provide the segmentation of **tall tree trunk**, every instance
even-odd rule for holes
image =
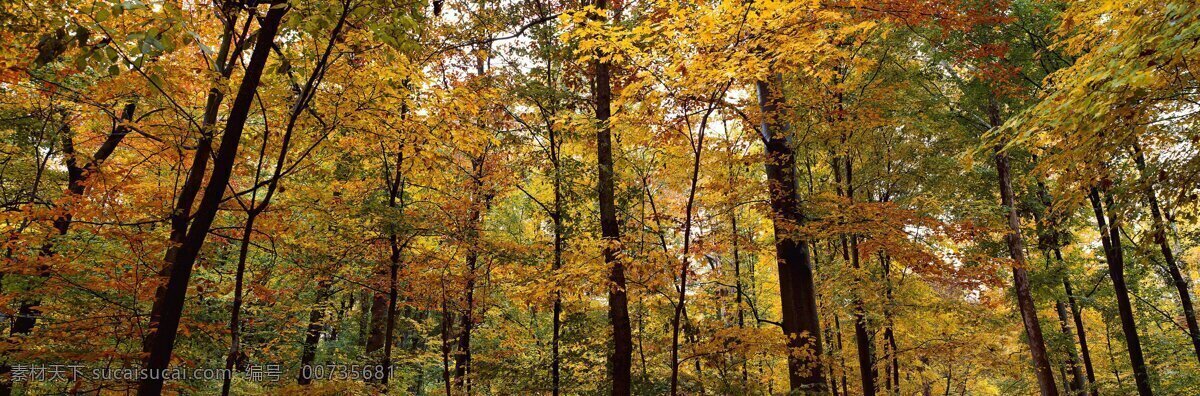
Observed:
[[[469,394],[470,390],[470,383],[469,379],[471,359],[471,339],[474,322],[473,312],[475,305],[474,297],[475,289],[475,280],[478,255],[474,251],[472,246],[467,254],[467,268],[463,314],[459,316],[460,322],[460,333],[458,339],[458,351],[455,357],[455,368],[454,372],[455,382],[455,387],[463,390]]]
[[[1071,374],[1071,382],[1069,383],[1068,392],[1072,394],[1083,395],[1087,388],[1087,384],[1084,378],[1082,368],[1078,360],[1078,353],[1073,342],[1069,342],[1067,349],[1068,356],[1065,363]],[[1074,338],[1068,317],[1067,308],[1066,304],[1059,300],[1055,300],[1056,311],[1062,333],[1069,339]]]
[[[884,311],[885,320],[884,341],[887,351],[886,356],[889,361],[889,375],[888,386],[890,393],[897,394],[901,392],[900,375],[900,367],[898,357],[898,349],[894,329],[894,315],[892,307],[894,306],[894,299],[893,286],[891,282],[891,263],[890,258],[887,253],[880,252],[880,259],[885,285],[885,298],[888,304]]]
[[[173,262],[169,259],[169,278],[161,296],[156,296],[151,313],[152,333],[146,337],[143,348],[147,355],[142,366],[151,372],[165,370],[169,365],[190,279],[192,268],[214,220],[228,183],[246,120],[281,21],[289,7],[285,6],[272,6],[262,21],[254,49],[232,106],[214,163],[213,171],[199,206]],[[139,396],[158,395],[162,391],[163,377],[140,380],[138,391]]]
[[[268,182],[261,202],[257,202],[258,188],[254,188],[250,198],[246,221],[243,231],[235,276],[234,298],[230,321],[231,343],[225,366],[227,372],[232,372],[241,356],[240,310],[243,304],[243,287],[249,248],[252,241],[255,221],[270,205],[282,178],[292,139],[298,119],[313,97],[327,69],[334,45],[339,39],[350,10],[349,3],[344,3],[344,8],[340,17],[332,30],[330,37],[322,54],[305,84],[300,90],[296,100],[292,105],[286,122],[273,172]],[[261,148],[258,155],[259,159],[254,181],[257,187],[262,171],[269,134],[264,134]],[[232,381],[232,376],[226,376],[223,380],[221,395],[228,396]]]
[[[239,251],[237,266],[235,273],[235,285],[229,326],[231,341],[230,347],[226,357],[225,366],[226,372],[233,372],[239,361],[241,353],[240,346],[241,337],[240,328],[240,313],[243,302],[243,288],[247,258],[256,219],[259,212],[252,209],[248,214],[243,230]],[[231,389],[232,375],[224,377],[222,384],[221,395],[228,396]]]
[[[853,311],[856,347],[862,391],[865,396],[874,396],[876,392],[876,380],[878,373],[876,366],[871,333],[867,326],[865,308],[860,293],[863,283],[860,258],[858,236],[852,233],[848,238],[843,235],[841,239],[843,258],[850,263],[854,274],[855,287],[851,291]],[[853,205],[854,197],[852,161],[849,155],[835,156],[833,167],[837,192]]]
[[[472,161],[472,179],[474,180],[472,193],[470,217],[466,234],[466,239],[470,245],[467,252],[466,261],[466,276],[464,307],[463,313],[460,317],[461,323],[461,332],[458,339],[458,353],[455,357],[455,373],[456,385],[469,395],[471,391],[472,360],[471,339],[475,321],[475,294],[479,255],[480,228],[485,210],[489,208],[494,194],[483,183],[485,175],[487,153],[486,151]]]
[[[1046,270],[1053,272],[1057,268],[1062,270],[1063,281],[1067,282],[1066,266],[1060,255],[1052,257],[1051,252],[1058,253],[1061,245],[1058,216],[1054,212],[1054,202],[1045,183],[1039,179],[1037,183],[1037,195],[1043,206],[1042,210],[1034,213],[1035,221],[1037,225],[1038,243],[1046,263]],[[1079,355],[1075,347],[1074,337],[1068,318],[1066,304],[1059,299],[1055,299],[1055,306],[1061,332],[1069,341],[1066,348],[1067,356],[1063,369],[1064,384],[1068,394],[1083,395],[1087,387],[1079,361]],[[1072,379],[1067,379],[1066,374],[1069,370]],[[1032,159],[1037,162],[1037,155]]]
[[[1095,387],[1096,382],[1094,368],[1092,362],[1090,350],[1087,341],[1086,332],[1082,317],[1081,311],[1068,275],[1064,274],[1062,281],[1068,300],[1068,306],[1070,310],[1074,326],[1080,349],[1080,353],[1087,378],[1088,394],[1092,396],[1098,396],[1098,391]],[[1063,260],[1060,248],[1054,247],[1054,252],[1056,260],[1062,264]]]
[[[737,218],[736,204],[730,208],[731,230],[732,236],[731,240],[734,271],[735,302],[737,323],[739,329],[745,329],[745,314],[743,306],[743,296],[745,292],[743,285],[739,244],[740,234],[738,227]],[[748,364],[746,355],[743,352],[739,358],[740,362],[741,376],[741,387],[742,391],[748,392]],[[731,175],[731,183],[733,178]]]
[[[565,242],[563,234],[564,230],[563,223],[564,205],[562,172],[559,151],[560,144],[556,130],[552,126],[548,127],[553,171],[553,181],[554,197],[552,218],[554,235],[553,244],[554,248],[552,268],[552,272],[556,275],[562,267],[564,246]],[[561,292],[556,284],[554,292],[552,332],[552,358],[551,362],[552,396],[559,396],[561,391],[561,369],[560,350],[562,319],[562,297]]]
[[[1009,230],[1006,239],[1010,254],[1015,263],[1013,268],[1014,286],[1019,310],[1022,317],[1040,391],[1043,396],[1053,396],[1058,395],[1057,385],[1049,362],[1041,329],[1031,292],[1026,266],[1027,262],[1024,249],[1024,243],[1021,233],[1021,223],[1015,207],[1015,200],[1011,181],[1009,159],[998,145],[995,150],[995,160],[998,171],[1002,202],[1007,213]]]
[[[1089,196],[1100,232],[1109,271],[1109,276],[1113,283],[1115,296],[1117,300],[1118,312],[1139,395],[1148,396],[1153,394],[1150,384],[1149,377],[1140,345],[1140,340],[1125,278],[1124,267],[1123,247],[1120,238],[1120,224],[1119,219],[1116,215],[1111,196],[1107,197],[1102,204],[1099,189],[1092,187],[1089,192]]]
[[[632,346],[632,334],[629,316],[625,269],[620,257],[621,243],[614,196],[615,169],[612,156],[611,119],[611,97],[610,62],[597,59],[594,63],[594,90],[595,111],[599,128],[597,133],[598,189],[601,232],[604,241],[603,252],[605,263],[610,268],[609,281],[609,317],[612,327],[613,349],[608,362],[612,384],[611,394],[615,396],[629,395],[631,390]],[[608,0],[595,0],[599,14],[595,17],[603,22],[608,8]]]
[[[698,134],[693,151],[693,159],[688,196],[685,206],[684,237],[683,257],[679,274],[679,285],[677,291],[677,303],[672,321],[671,370],[670,382],[672,395],[678,395],[679,347],[679,340],[680,324],[686,305],[686,296],[688,277],[690,270],[690,261],[691,233],[693,218],[693,209],[698,186],[698,181],[705,137],[705,131],[709,117],[715,109],[715,105],[710,105],[699,123]],[[719,95],[723,96],[725,89],[721,89]],[[714,104],[718,94],[714,94]]]
[[[791,126],[783,120],[782,76],[773,73],[767,80],[756,82],[757,95],[763,119],[760,131],[767,156],[765,165],[772,213],[780,290],[783,332],[787,338],[788,376],[792,392],[823,392],[825,383],[820,358],[822,351],[819,320],[816,307],[815,288],[810,254],[807,241],[795,230],[805,222],[798,202],[795,155],[790,143]]]
[[[309,321],[305,334],[305,338],[302,347],[300,363],[300,372],[297,378],[298,385],[310,385],[313,375],[312,369],[321,335],[322,323],[324,321],[325,311],[323,305],[329,296],[332,283],[326,279],[322,279],[318,281],[315,301],[313,306],[310,310]]]
[[[1025,248],[1021,230],[1021,222],[1015,205],[1015,195],[1013,190],[1009,158],[1003,150],[1003,144],[998,144],[994,149],[994,158],[998,174],[999,187],[1003,206],[1007,217],[1009,230],[1006,240],[1014,265],[1013,269],[1014,285],[1019,311],[1021,315],[1040,391],[1043,396],[1057,396],[1058,392],[1052,369],[1050,365],[1036,308],[1032,295],[1026,267],[1027,262]],[[993,128],[998,128],[1001,124],[999,105],[993,98],[988,105],[989,120]]]
[[[1187,281],[1183,276],[1166,235],[1166,228],[1161,209],[1154,188],[1154,183],[1145,162],[1145,156],[1139,144],[1134,143],[1135,163],[1141,176],[1139,181],[1150,207],[1153,226],[1153,239],[1159,247],[1165,261],[1172,284],[1178,293],[1186,324],[1195,355],[1200,361],[1200,328],[1198,324]]]

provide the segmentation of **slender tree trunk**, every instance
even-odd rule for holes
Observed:
[[[548,126],[553,174],[554,199],[552,216],[554,237],[553,242],[554,248],[552,268],[552,273],[556,275],[562,267],[563,261],[563,253],[565,246],[563,220],[564,211],[563,182],[561,165],[559,153],[560,147],[559,137],[556,130],[553,126]],[[561,391],[561,369],[560,350],[562,319],[562,299],[561,290],[555,285],[553,306],[551,374],[552,378],[552,396],[559,396]]]
[[[147,354],[143,366],[151,372],[150,378],[140,381],[138,392],[139,396],[158,395],[162,392],[163,378],[154,373],[166,369],[169,365],[193,266],[217,213],[229,179],[247,117],[263,71],[281,21],[289,7],[271,7],[262,21],[255,46],[229,115],[214,164],[212,175],[186,235],[169,270],[169,277],[161,296],[157,296],[151,312],[152,333],[145,340],[143,349]]]
[[[460,333],[458,339],[458,351],[455,357],[455,368],[454,372],[455,386],[469,393],[470,389],[470,383],[469,379],[471,359],[471,339],[474,322],[473,314],[475,303],[474,299],[475,277],[478,255],[471,250],[467,255],[467,269],[464,305],[465,305],[463,313],[460,317]]]
[[[1054,212],[1054,202],[1045,183],[1039,179],[1037,183],[1037,195],[1043,206],[1042,211],[1033,213],[1038,227],[1038,243],[1046,263],[1046,270],[1053,272],[1055,268],[1054,262],[1062,271],[1063,283],[1067,284],[1067,275],[1065,263],[1061,258],[1060,249],[1061,244],[1058,217]],[[1067,355],[1062,372],[1065,387],[1068,394],[1083,395],[1087,388],[1087,383],[1084,378],[1067,313],[1067,307],[1065,303],[1056,298],[1055,305],[1061,332],[1070,340],[1066,348]],[[1071,374],[1071,380],[1066,379],[1068,370]],[[1038,161],[1035,155],[1032,160]],[[1051,251],[1056,254],[1052,258]]]
[[[901,391],[900,378],[900,367],[898,357],[898,350],[897,343],[894,331],[894,315],[893,310],[894,302],[893,287],[891,281],[891,264],[890,257],[885,253],[880,253],[880,258],[885,286],[885,297],[888,304],[884,311],[885,319],[884,340],[887,350],[886,356],[890,362],[890,366],[888,386],[890,393],[897,394]]]
[[[848,391],[848,380],[846,374],[848,370],[845,357],[843,353],[844,349],[844,341],[842,335],[842,328],[840,324],[840,316],[835,309],[835,311],[833,315],[834,321],[835,332],[837,336],[837,356],[839,361],[840,375],[840,383],[843,395],[851,395]]]
[[[234,297],[229,326],[231,339],[230,347],[226,357],[225,367],[226,371],[231,373],[238,364],[241,355],[240,346],[241,335],[240,330],[240,313],[243,300],[243,288],[245,271],[249,248],[256,218],[259,212],[253,210],[249,212],[243,229],[235,277]],[[223,378],[221,394],[225,396],[229,395],[232,379],[232,375]]]
[[[1120,221],[1115,215],[1112,198],[1108,196],[1102,205],[1101,195],[1096,187],[1090,189],[1089,196],[1101,235],[1109,271],[1109,276],[1114,286],[1114,293],[1117,300],[1118,311],[1139,395],[1148,396],[1153,394],[1150,384],[1149,376],[1145,363],[1141,348],[1134,315],[1124,274],[1124,263],[1122,243],[1120,239]],[[1107,215],[1104,208],[1107,207]]]
[[[448,298],[445,287],[445,282],[443,279],[442,286],[442,297],[441,310],[442,315],[440,328],[442,345],[441,347],[442,369],[442,375],[444,388],[446,396],[450,396],[452,392],[451,370],[449,366],[451,347],[451,333],[452,314],[449,309],[449,305]]]
[[[787,338],[788,376],[792,392],[823,392],[825,383],[820,360],[822,353],[819,319],[816,310],[815,286],[808,243],[795,230],[805,221],[798,202],[795,155],[790,143],[791,127],[784,120],[782,92],[782,76],[773,73],[767,81],[758,81],[756,85],[759,104],[763,117],[760,132],[764,141],[766,157],[765,164],[774,228],[780,290],[783,332]]]
[[[328,280],[323,279],[318,282],[315,301],[313,306],[310,311],[309,320],[302,349],[300,364],[300,372],[297,378],[298,385],[309,385],[313,376],[312,369],[321,335],[322,324],[325,314],[325,309],[323,305],[329,296],[332,283]]]
[[[475,322],[475,294],[479,255],[478,245],[480,238],[480,229],[483,218],[484,212],[490,206],[493,195],[483,184],[487,152],[472,160],[474,187],[472,194],[470,218],[466,238],[470,245],[467,252],[466,261],[466,275],[464,311],[460,318],[461,322],[461,331],[458,341],[458,353],[455,357],[455,370],[456,386],[462,389],[467,395],[471,393],[472,358],[471,337]]]
[[[876,380],[878,374],[870,331],[867,326],[865,309],[859,289],[863,287],[858,239],[857,235],[851,234],[848,238],[844,235],[841,239],[843,258],[850,263],[854,273],[855,287],[851,290],[857,355],[859,366],[861,385],[863,394],[867,396],[873,396],[877,393]],[[853,204],[853,176],[852,163],[849,155],[835,156],[833,167],[837,192]]]
[[[1068,354],[1065,364],[1071,373],[1071,382],[1069,383],[1068,392],[1077,395],[1082,395],[1085,393],[1087,386],[1081,366],[1078,360],[1078,353],[1073,342],[1068,344],[1067,350]],[[1066,304],[1061,301],[1056,300],[1055,304],[1061,330],[1066,337],[1070,338],[1074,337],[1069,322]]]
[[[629,316],[625,269],[620,257],[620,232],[616,214],[614,191],[615,170],[612,155],[612,144],[610,119],[611,115],[611,99],[610,62],[597,60],[593,64],[595,74],[594,83],[594,96],[596,117],[600,127],[597,133],[598,188],[601,231],[604,242],[603,251],[605,263],[611,270],[609,277],[609,318],[612,326],[613,349],[608,362],[612,384],[611,394],[615,396],[629,395],[631,390],[632,348],[632,334]],[[608,8],[608,0],[597,0],[595,5],[600,13],[597,18],[603,20]]]
[[[691,233],[693,218],[693,209],[698,186],[699,175],[705,137],[705,131],[709,117],[715,109],[715,105],[710,105],[699,123],[698,136],[693,151],[693,160],[688,197],[685,206],[684,237],[683,257],[679,274],[679,283],[677,299],[672,325],[671,368],[670,382],[672,395],[678,395],[679,347],[680,322],[686,305],[686,296],[688,277],[690,270],[690,259]],[[725,92],[722,88],[720,96]]]
[[[1017,211],[1011,177],[1009,159],[1001,144],[994,148],[994,157],[997,169],[1002,203],[1006,212],[1009,230],[1006,240],[1010,254],[1014,262],[1013,272],[1015,292],[1025,331],[1040,391],[1043,396],[1055,396],[1059,394],[1047,353],[1040,324],[1037,317],[1037,311],[1032,295],[1026,267],[1027,262],[1024,242],[1021,231],[1021,222]],[[988,107],[990,121],[993,127],[999,127],[1001,123],[998,104],[992,99]]]
[[[1198,324],[1187,281],[1183,276],[1167,237],[1163,216],[1154,188],[1154,184],[1145,162],[1145,156],[1139,144],[1134,143],[1135,163],[1141,176],[1140,181],[1151,211],[1153,226],[1153,239],[1159,247],[1167,267],[1171,282],[1179,296],[1180,302],[1188,332],[1196,357],[1200,361],[1200,328]]]
[[[745,292],[743,285],[741,269],[741,261],[739,245],[740,234],[738,228],[736,206],[732,206],[730,210],[732,255],[734,270],[735,303],[737,323],[739,329],[745,329],[745,313],[743,307],[743,296]],[[748,358],[743,352],[740,357],[741,375],[741,390],[748,393]]]
[[[1082,319],[1081,310],[1079,306],[1071,283],[1068,276],[1064,274],[1062,281],[1068,300],[1068,306],[1070,309],[1075,331],[1079,344],[1081,357],[1087,378],[1088,394],[1092,396],[1098,396],[1098,391],[1095,387],[1096,381],[1089,347],[1087,341],[1085,327]],[[1063,263],[1063,259],[1059,248],[1055,246],[1054,251],[1057,262]]]

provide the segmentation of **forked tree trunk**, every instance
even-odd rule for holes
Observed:
[[[1148,374],[1140,344],[1140,340],[1125,278],[1124,267],[1123,247],[1120,238],[1120,221],[1115,215],[1114,204],[1110,195],[1102,203],[1100,191],[1093,186],[1089,191],[1089,196],[1101,235],[1101,239],[1104,250],[1109,271],[1109,276],[1113,283],[1119,316],[1139,396],[1148,396],[1153,394],[1150,383]]]
[[[267,60],[281,21],[288,8],[286,4],[272,5],[262,22],[245,74],[235,97],[218,150],[215,157],[213,170],[199,206],[188,227],[188,231],[173,260],[168,260],[169,277],[161,295],[156,296],[151,313],[151,332],[144,341],[143,349],[147,354],[142,366],[152,373],[160,372],[169,366],[193,266],[205,241],[223,198],[225,189],[229,180],[243,130]],[[151,375],[139,383],[138,392],[139,396],[160,395],[164,382],[162,376]]]

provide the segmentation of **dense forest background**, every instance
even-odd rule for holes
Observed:
[[[1200,261],[1200,80],[1200,4],[1192,0],[593,0],[13,0],[0,2],[0,335],[0,394],[481,394],[1200,395],[1200,332],[1192,299]],[[233,378],[156,378],[36,377],[31,370],[68,365],[86,370],[203,368],[236,370]]]

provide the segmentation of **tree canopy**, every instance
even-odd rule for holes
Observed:
[[[468,394],[1173,395],[1200,393],[1200,331],[1192,299],[1200,256],[1200,4],[1192,0],[717,0],[670,2],[610,0],[262,0],[14,0],[0,3],[0,309],[0,394]]]

